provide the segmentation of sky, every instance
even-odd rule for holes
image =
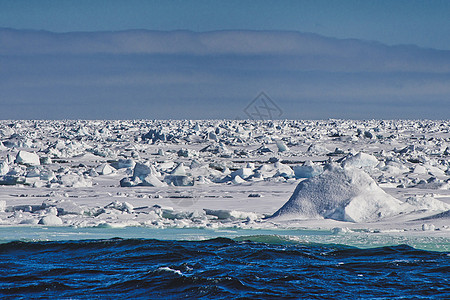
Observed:
[[[85,31],[112,31],[132,29],[212,31],[219,30],[281,30],[311,32],[331,37],[373,40],[388,44],[414,44],[419,46],[450,50],[450,0],[331,0],[258,0],[190,0],[126,0],[1,0],[0,5],[0,27],[43,30],[58,32]]]
[[[138,1],[91,1],[47,1],[1,0],[0,8],[0,119],[132,119],[137,118],[154,119],[248,118],[245,108],[255,104],[254,100],[263,91],[282,112],[280,118],[299,119],[350,118],[355,119],[379,118],[384,119],[410,118],[448,119],[450,109],[450,1],[383,1],[261,1]]]

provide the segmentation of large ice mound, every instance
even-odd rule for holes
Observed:
[[[286,219],[316,219],[327,218],[341,221],[360,222],[366,222],[375,221],[385,217],[396,215],[403,211],[403,205],[407,205],[384,192],[369,175],[360,169],[352,168],[343,168],[339,165],[334,164],[325,166],[325,171],[321,174],[317,176],[303,181],[299,183],[290,199],[278,211],[273,214],[271,218]]]

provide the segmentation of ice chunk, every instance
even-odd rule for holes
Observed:
[[[193,186],[194,184],[194,179],[188,175],[185,168],[183,163],[179,163],[177,167],[172,170],[171,174],[166,176],[165,179],[166,182],[175,186]]]
[[[52,161],[50,157],[41,157],[40,160],[41,165],[47,165],[52,164]]]
[[[115,172],[115,169],[113,167],[106,163],[104,163],[97,167],[95,170],[99,175],[109,175]]]
[[[434,231],[436,228],[434,224],[422,224],[422,231]]]
[[[201,185],[201,184],[205,185],[207,184],[211,184],[212,182],[212,181],[204,176],[203,177],[202,175],[198,177],[196,183]]]
[[[233,178],[232,183],[235,184],[241,184],[247,182],[243,179],[238,175],[237,175]]]
[[[143,140],[148,140],[148,139],[152,140],[153,143],[157,143],[155,142],[160,141],[166,142],[171,140],[175,137],[171,134],[170,134],[164,130],[160,129],[151,129],[149,132],[141,136]]]
[[[120,180],[120,186],[123,187],[131,187],[135,185],[135,183],[130,179],[132,178],[126,177]]]
[[[191,149],[181,148],[177,153],[178,156],[181,157],[187,157],[187,158],[191,157],[198,156],[197,152]]]
[[[263,155],[269,153],[273,153],[273,151],[271,149],[264,145],[262,145],[262,146],[255,150],[255,152],[261,155]]]
[[[99,175],[99,174],[95,169],[91,169],[88,173],[89,176],[92,177],[98,177]]]
[[[377,168],[386,173],[390,175],[399,175],[403,173],[411,171],[408,168],[399,162],[392,160],[387,160],[384,166],[381,164],[377,166]]]
[[[185,175],[169,175],[165,177],[165,181],[174,185],[175,186],[192,186],[194,185],[194,181],[193,178],[190,177]]]
[[[426,165],[427,170],[431,175],[436,176],[445,176],[445,172],[439,168],[434,166],[428,165]]]
[[[41,207],[45,207],[47,206],[52,207],[56,207],[58,216],[59,215],[63,215],[70,214],[81,215],[84,213],[84,209],[72,201],[70,200],[60,200],[56,201],[52,201],[44,202]]]
[[[21,177],[14,175],[7,175],[3,176],[0,176],[0,185],[14,185],[18,184],[26,182],[25,181],[25,179]]]
[[[218,141],[217,135],[213,132],[209,132],[207,135],[207,137],[209,140]]]
[[[315,164],[309,160],[305,162],[303,166],[294,166],[293,170],[296,178],[310,178],[318,175],[322,173],[324,168],[320,165]]]
[[[208,216],[209,215],[215,216],[219,219],[229,219],[233,220],[240,219],[246,219],[255,220],[258,218],[257,214],[256,214],[252,212],[245,212],[233,210],[222,210],[204,209],[204,210]]]
[[[343,167],[349,167],[362,168],[364,169],[369,168],[373,168],[378,165],[379,162],[377,158],[371,155],[364,153],[360,152],[355,155],[350,155],[346,156],[342,162]]]
[[[153,175],[158,176],[159,174],[156,170],[154,166],[152,165],[145,164],[141,163],[136,163],[136,164],[133,171],[133,177],[137,177],[141,179],[142,180],[148,175],[152,174]]]
[[[242,177],[240,178],[245,179],[252,175],[253,173],[252,169],[248,168],[242,168],[235,171],[230,174],[232,178],[233,178],[237,176]]]
[[[373,137],[373,133],[370,131],[365,131],[364,133],[364,137],[367,138],[372,139]]]
[[[40,177],[40,169],[36,167],[31,167],[27,169],[26,177],[31,178],[36,177]]]
[[[187,175],[186,172],[185,168],[183,163],[180,163],[171,173],[171,175],[178,176],[185,176]]]
[[[411,205],[416,209],[422,210],[441,211],[445,211],[450,210],[450,205],[434,198],[428,195],[425,195],[421,197],[410,197],[406,199],[406,203],[410,204]]]
[[[291,167],[290,167],[287,165],[283,164],[280,162],[275,162],[274,164],[274,168],[276,171],[275,177],[276,176],[280,176],[286,178],[290,178],[294,177],[295,174]]]
[[[93,183],[89,180],[88,180],[81,176],[74,174],[65,174],[67,175],[62,175],[59,180],[59,183],[67,187],[91,187]]]
[[[133,159],[119,159],[119,161],[113,167],[117,166],[117,169],[126,168],[134,168],[135,164],[136,164]]]
[[[123,202],[115,201],[105,206],[105,208],[110,208],[118,210],[123,212],[127,212],[129,213],[133,212],[134,208],[130,203],[126,202]]]
[[[323,155],[329,152],[329,150],[325,147],[321,145],[317,144],[312,144],[308,147],[307,151],[308,153],[313,154]]]
[[[195,159],[191,162],[190,168],[193,169],[200,168],[204,166],[207,166],[205,165],[201,162]]]
[[[133,177],[137,177],[142,178],[150,174],[151,172],[150,166],[142,163],[136,163],[136,164],[133,171]]]
[[[413,173],[418,174],[427,174],[427,168],[425,168],[425,167],[421,165],[418,165],[414,167],[413,172]]]
[[[450,188],[450,180],[442,180],[435,177],[431,177],[427,180],[422,180],[415,186],[416,188],[429,189],[441,189],[445,190]]]
[[[16,163],[28,165],[40,165],[40,160],[38,155],[37,154],[25,151],[21,150],[23,151],[19,151],[16,157]]]
[[[347,227],[336,227],[332,229],[333,234],[341,234],[351,232],[351,230]]]
[[[166,186],[166,184],[160,181],[155,175],[150,174],[145,177],[140,185],[145,186],[161,187]]]
[[[9,166],[6,161],[0,161],[0,175],[6,175],[9,171],[10,170]]]
[[[278,152],[284,152],[289,151],[289,149],[286,144],[282,141],[277,141],[276,143],[278,150]]]
[[[40,179],[45,181],[49,181],[53,179],[54,177],[55,179],[55,175],[53,171],[49,170],[42,170],[40,173]]]
[[[41,218],[38,223],[38,224],[42,225],[51,226],[58,226],[63,225],[63,223],[62,219],[57,216],[53,214],[51,214]]]

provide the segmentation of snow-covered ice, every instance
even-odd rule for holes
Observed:
[[[325,166],[325,171],[320,175],[300,182],[288,202],[273,215],[272,218],[289,218],[312,219],[327,218],[340,221],[359,222],[376,221],[383,218],[395,215],[410,209],[401,207],[409,204],[403,204],[398,200],[383,191],[368,174],[358,169],[329,164]]]
[[[450,121],[402,120],[369,120],[365,121],[337,120],[312,121],[302,120],[257,121],[219,120],[160,120],[42,121],[0,121],[0,226],[17,226],[126,227],[132,226],[158,228],[225,228],[260,229],[301,228],[324,229],[339,233],[348,231],[421,233],[449,236],[450,174]]]

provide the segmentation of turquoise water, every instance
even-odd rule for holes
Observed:
[[[287,230],[239,229],[224,229],[220,230],[187,228],[170,228],[160,229],[141,227],[111,228],[84,228],[62,227],[45,227],[39,226],[33,227],[25,226],[23,227],[0,227],[0,243],[15,241],[60,241],[93,239],[107,239],[114,238],[133,239],[182,240],[197,241],[221,237],[240,240],[247,240],[277,243],[306,243],[337,244],[357,247],[362,249],[387,246],[406,245],[419,249],[433,251],[450,252],[450,237],[436,236],[427,236],[427,232],[405,235],[401,233],[373,233],[357,232],[341,234],[335,234],[327,230]]]

